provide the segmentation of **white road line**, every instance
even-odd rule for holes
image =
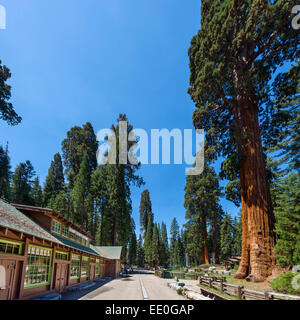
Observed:
[[[144,300],[150,300],[146,290],[145,288],[142,280],[140,276],[139,278],[141,287]]]

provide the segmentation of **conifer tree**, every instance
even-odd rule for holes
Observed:
[[[89,220],[92,208],[92,205],[90,193],[90,169],[88,163],[88,157],[87,153],[85,153],[81,164],[79,172],[75,179],[74,183],[74,187],[71,192],[70,196],[72,204],[73,212],[73,222],[81,226],[84,230],[88,231],[89,225]]]
[[[153,262],[155,267],[157,267],[159,265],[160,259],[160,244],[159,233],[158,226],[155,222],[154,227],[152,240],[152,244]]]
[[[7,80],[12,77],[11,76],[10,70],[4,65],[2,65],[2,61],[0,59],[0,119],[5,121],[10,125],[14,126],[18,124],[22,121],[22,118],[18,115],[14,109],[12,104],[9,101],[11,97],[11,88],[12,87],[7,84]]]
[[[184,257],[183,254],[183,246],[179,230],[179,226],[176,218],[175,217],[172,221],[170,229],[170,264],[175,267],[180,266],[182,266]]]
[[[91,193],[93,201],[94,206],[93,207],[95,218],[97,222],[97,226],[93,226],[97,229],[96,238],[96,242],[100,245],[111,245],[111,232],[113,224],[111,213],[109,209],[109,195],[108,190],[107,171],[108,173],[107,167],[103,166],[99,166],[93,173],[91,179]]]
[[[232,221],[231,217],[227,214],[225,214],[221,224],[220,233],[221,234],[220,241],[220,257],[222,261],[232,257],[232,248],[233,244],[232,231]]]
[[[169,247],[167,229],[166,225],[163,221],[161,224],[161,246],[160,263],[163,266],[168,266],[169,260]]]
[[[67,220],[72,220],[73,218],[73,216],[71,216],[71,205],[70,194],[67,193],[66,190],[61,190],[56,196],[56,197],[51,199],[49,203],[49,208],[50,208],[64,216]]]
[[[6,151],[0,144],[0,198],[5,200],[9,200],[10,194],[10,183],[11,173],[10,169],[11,169],[10,163],[10,159],[8,153],[8,149],[6,146]]]
[[[26,161],[25,163],[20,163],[13,174],[12,180],[11,193],[11,201],[15,203],[29,205],[34,205],[34,202],[32,198],[32,191],[33,177],[35,176],[35,172],[33,167],[30,161]]]
[[[220,216],[222,215],[222,211],[218,203],[221,193],[221,189],[219,185],[219,180],[213,168],[206,165],[202,174],[197,176],[187,176],[185,190],[185,200],[184,204],[186,209],[186,219],[188,220],[185,226],[188,234],[190,245],[187,247],[190,254],[194,259],[198,260],[194,255],[200,253],[200,264],[209,264],[210,261],[208,243],[208,224],[211,223],[212,235],[212,248],[215,260],[218,260],[218,238],[217,240]],[[199,247],[199,251],[196,247]]]
[[[136,264],[137,250],[137,240],[135,230],[135,224],[133,218],[131,223],[132,227],[132,230],[130,239],[128,247],[128,262],[130,265],[134,265]]]
[[[141,231],[144,232],[144,237],[147,229],[148,220],[149,216],[152,212],[152,203],[151,203],[149,190],[144,190],[141,195],[140,205],[139,207],[140,217]]]
[[[281,185],[281,192],[275,209],[276,223],[276,231],[278,238],[275,249],[277,263],[284,267],[299,265],[300,263],[300,178],[299,173],[292,172],[284,179]]]
[[[136,252],[137,252],[136,258],[136,262],[138,267],[143,267],[144,265],[144,253],[142,237],[140,234],[137,242],[137,248]]]
[[[145,260],[148,265],[153,266],[153,233],[154,229],[153,220],[153,215],[151,212],[148,216],[148,221],[147,228],[145,236],[144,244],[144,248]]]
[[[39,179],[37,175],[34,180],[33,179],[31,194],[32,199],[34,206],[41,207],[43,206],[43,191],[39,181]]]
[[[88,166],[91,173],[97,166],[97,158],[96,156],[98,148],[98,143],[91,123],[87,122],[83,127],[76,126],[70,129],[67,133],[67,138],[62,141],[62,147],[65,169],[70,185],[70,189],[72,189],[74,184],[75,179],[79,171],[84,154],[87,153],[88,157]]]
[[[55,199],[58,194],[65,189],[64,180],[63,166],[61,157],[59,153],[58,153],[54,155],[54,159],[51,163],[46,180],[44,188],[44,206],[51,208],[52,208],[51,204]]]
[[[300,52],[299,42],[300,33],[292,28],[292,8],[295,4],[295,0],[282,0],[274,1],[262,0],[240,1],[202,0],[201,5],[201,28],[198,33],[192,40],[189,51],[191,75],[189,92],[197,108],[193,115],[195,127],[206,131],[206,158],[213,162],[218,156],[235,159],[231,168],[236,169],[235,176],[240,186],[235,183],[235,187],[240,188],[242,208],[243,224],[242,259],[236,278],[247,278],[252,281],[262,281],[271,274],[275,262],[274,255],[274,218],[261,136],[262,132],[259,123],[263,123],[263,118],[273,118],[266,104],[278,84],[271,76],[287,61],[293,62],[299,60]]]
[[[127,246],[130,236],[130,226],[132,206],[131,203],[131,193],[130,188],[132,184],[138,187],[144,184],[144,180],[135,173],[140,167],[140,163],[136,164],[131,164],[129,160],[129,150],[138,142],[134,141],[129,141],[127,145],[127,150],[121,150],[127,155],[127,164],[120,163],[119,159],[120,151],[118,147],[116,150],[116,164],[107,164],[107,182],[109,198],[109,206],[110,216],[109,220],[112,221],[112,245],[120,245]],[[127,135],[129,136],[133,129],[132,125],[128,123],[128,120],[125,114],[120,114],[117,120],[119,124],[116,126],[112,125],[111,130],[115,133],[116,141],[116,146],[120,146],[120,131],[119,122],[122,121],[127,122]]]
[[[233,256],[239,256],[241,255],[242,243],[242,226],[241,211],[238,216],[239,217],[235,217],[233,221],[233,243],[232,252]]]

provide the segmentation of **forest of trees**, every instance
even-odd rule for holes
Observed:
[[[205,166],[202,175],[186,177],[184,205],[186,222],[181,229],[174,217],[168,234],[165,222],[156,223],[149,191],[145,190],[141,193],[140,210],[140,231],[138,236],[131,214],[132,210],[130,187],[134,185],[141,187],[145,182],[137,174],[140,165],[109,164],[98,166],[96,156],[98,145],[91,122],[71,128],[62,142],[62,152],[54,155],[43,188],[30,161],[22,162],[12,172],[8,145],[0,145],[0,197],[9,201],[52,208],[93,235],[97,245],[124,245],[124,257],[129,263],[141,266],[178,266],[220,263],[229,257],[241,255],[241,262],[235,277],[255,281],[263,281],[271,274],[276,263],[285,268],[300,264],[300,243],[299,158],[300,140],[299,136],[300,76],[300,32],[293,29],[291,25],[293,0],[265,1],[239,1],[201,0],[201,28],[193,38],[188,52],[190,63],[190,86],[188,92],[195,104],[193,119],[195,129],[205,129]],[[0,119],[11,125],[17,125],[22,119],[15,111],[10,101],[10,87],[6,82],[11,76],[9,69],[0,62]],[[224,197],[242,210],[235,218],[223,210],[220,201]],[[222,161],[220,172],[215,171],[217,159]],[[119,126],[111,125],[118,139]],[[127,121],[126,115],[121,114],[117,120]],[[227,183],[225,188],[220,187],[222,179]],[[129,123],[128,133],[134,128]]]
[[[134,184],[139,187],[145,183],[136,173],[140,165],[109,165],[111,164],[97,166],[97,157],[98,143],[92,126],[89,122],[81,127],[76,126],[67,131],[67,136],[62,142],[62,155],[56,152],[50,165],[44,186],[42,186],[30,160],[18,165],[13,172],[11,168],[8,146],[0,146],[0,198],[15,203],[50,208],[58,212],[90,234],[94,237],[94,243],[98,245],[120,245],[124,247],[124,256],[128,253],[131,260],[137,249],[136,244],[135,226],[131,214],[132,209],[131,202],[130,186]],[[122,120],[127,121],[126,115],[120,115],[117,121]],[[118,134],[118,125],[112,125],[112,129]],[[128,125],[129,133],[133,126]]]

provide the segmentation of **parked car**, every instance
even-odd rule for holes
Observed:
[[[129,264],[128,266],[127,264],[126,269],[128,273],[133,273],[134,270],[133,269]]]

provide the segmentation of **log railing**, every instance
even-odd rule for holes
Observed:
[[[242,286],[227,283],[226,278],[220,279],[215,279],[219,277],[200,276],[200,274],[199,278],[199,284],[218,290],[229,295],[234,296],[241,300],[300,300],[300,296],[296,296],[292,295],[282,294],[274,292],[262,292],[246,289]]]

